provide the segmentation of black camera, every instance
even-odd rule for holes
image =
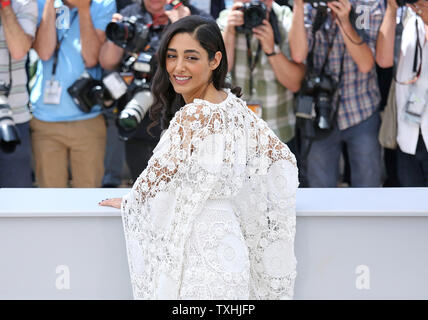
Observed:
[[[401,7],[406,5],[407,4],[412,4],[417,2],[419,0],[396,0],[397,5]]]
[[[0,82],[0,147],[4,152],[9,153],[15,151],[17,145],[21,143],[20,139],[19,132],[15,125],[13,118],[13,114],[11,109],[8,103],[8,98],[10,90],[10,85],[6,85],[4,82]]]
[[[333,109],[334,97],[338,87],[337,81],[331,76],[327,74],[324,74],[320,76],[310,74],[303,83],[302,88],[298,96],[297,103],[296,117],[311,120],[314,122],[316,128],[321,130],[328,131],[333,127],[335,108]]]
[[[114,34],[115,30],[122,30],[124,27],[118,27],[123,21],[119,23],[111,23],[110,31],[106,33],[108,39],[123,48],[127,51],[120,66],[120,71],[111,73],[105,76],[102,81],[105,91],[109,91],[114,100],[119,101],[118,106],[120,111],[116,122],[119,129],[119,135],[123,140],[127,140],[137,128],[142,121],[152,102],[150,90],[151,79],[156,68],[154,56],[160,43],[160,39],[164,26],[138,23],[141,21],[139,16],[134,16],[126,19],[127,28],[129,28],[129,21],[132,21],[134,30],[143,30],[143,34],[135,34],[132,39],[125,41],[123,35]]]
[[[320,6],[327,6],[325,5],[329,2],[338,1],[336,0],[305,0],[302,2],[307,3],[308,3],[315,7]]]
[[[106,30],[106,34],[107,38],[115,44],[130,52],[139,52],[144,50],[149,41],[149,27],[145,24],[138,21],[142,18],[139,16],[133,16],[129,17],[125,17],[119,22],[111,22],[107,25]]]
[[[93,79],[87,71],[85,71],[80,78],[75,81],[67,90],[70,95],[80,110],[86,113],[89,113],[95,105],[99,105],[103,107],[109,107],[114,103],[113,99],[108,91],[104,90],[102,81]]]
[[[267,13],[267,9],[264,3],[259,0],[253,0],[244,4],[240,9],[244,14],[244,24],[236,29],[238,32],[247,33],[252,33],[252,29],[258,26],[263,24],[263,20],[266,19]]]

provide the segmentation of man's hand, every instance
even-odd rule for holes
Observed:
[[[106,199],[100,202],[99,203],[100,206],[104,206],[111,207],[119,209],[121,208],[122,198],[113,198],[109,199]]]
[[[262,47],[262,50],[266,53],[272,53],[274,50],[274,34],[273,29],[270,23],[265,19],[264,21],[263,19],[263,24],[255,28],[253,28],[253,33],[255,37],[259,40]]]
[[[230,31],[234,32],[236,27],[242,26],[244,23],[244,13],[239,9],[242,8],[243,4],[242,2],[235,2],[231,8],[231,9],[228,15],[227,20],[226,27],[228,31]]]
[[[413,4],[407,4],[408,7],[412,8],[412,9],[416,14],[420,16],[426,25],[428,25],[428,2],[427,4],[425,0],[420,0]]]
[[[115,22],[113,23],[120,22],[123,18],[123,16],[122,15],[118,13],[114,13],[112,17],[112,18],[111,22]]]
[[[166,11],[165,12],[171,22],[173,23],[187,16],[189,16],[191,15],[191,11],[190,10],[187,6],[181,5],[178,8]]]
[[[352,7],[351,3],[347,0],[339,0],[337,1],[330,2],[329,1],[328,6],[333,12],[340,21],[340,22],[344,28],[347,27],[351,26],[351,24],[349,18]]]
[[[0,11],[2,11],[2,9],[11,5],[11,0],[0,0]]]

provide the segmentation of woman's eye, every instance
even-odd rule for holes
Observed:
[[[167,58],[174,58],[177,56],[173,55],[167,55]]]
[[[200,60],[198,58],[193,56],[190,56],[186,58],[189,60]]]

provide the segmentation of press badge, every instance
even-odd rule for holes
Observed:
[[[254,112],[257,116],[261,118],[262,116],[262,106],[260,102],[258,101],[250,101],[252,102],[247,102],[247,107]]]
[[[60,104],[61,94],[62,89],[60,84],[59,81],[53,80],[47,80],[45,84],[44,95],[44,104],[53,104],[57,105]]]

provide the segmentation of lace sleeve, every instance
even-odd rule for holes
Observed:
[[[263,129],[253,134],[249,144],[255,147],[249,150],[250,157],[249,162],[249,179],[239,195],[240,201],[241,223],[249,249],[251,266],[251,286],[250,299],[292,299],[294,294],[294,284],[296,276],[296,267],[297,263],[294,251],[294,244],[296,221],[295,207],[296,203],[296,193],[298,186],[298,172],[295,158],[286,145],[281,142],[267,129]],[[252,138],[258,143],[250,143]]]
[[[181,273],[184,245],[190,233],[192,220],[201,209],[209,196],[216,182],[223,163],[223,157],[225,145],[221,133],[224,129],[224,122],[221,114],[207,106],[200,106],[191,104],[182,108],[172,120],[169,128],[164,134],[146,168],[136,181],[130,193],[124,197],[121,208],[132,284],[135,298],[177,298]],[[211,147],[216,148],[215,157],[208,157],[210,153],[204,152]]]

